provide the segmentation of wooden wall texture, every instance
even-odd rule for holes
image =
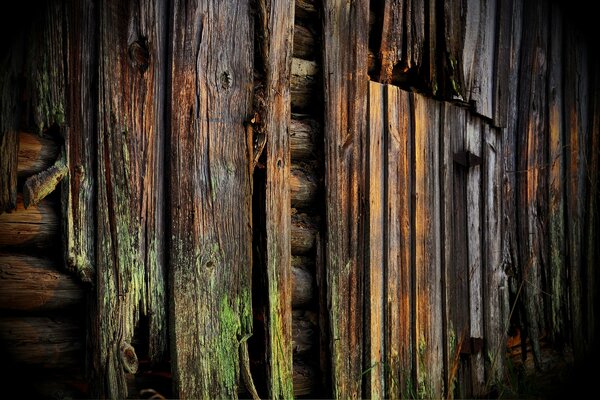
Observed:
[[[24,372],[32,378],[29,387],[10,386],[10,394],[86,397],[150,397],[155,391],[170,397],[390,397],[475,397],[492,393],[509,373],[507,342],[520,341],[522,359],[544,368],[544,350],[550,347],[583,362],[597,346],[599,192],[600,64],[588,30],[563,4],[539,0],[296,0],[293,4],[266,0],[229,2],[200,0],[190,2],[58,0],[17,10],[0,58],[0,211],[0,294],[0,348],[9,382]]]

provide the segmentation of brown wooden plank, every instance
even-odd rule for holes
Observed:
[[[414,394],[414,383],[411,372],[414,358],[413,353],[414,349],[411,324],[413,316],[414,302],[411,289],[412,276],[411,233],[411,182],[411,141],[412,133],[411,124],[412,116],[408,92],[389,85],[386,88],[386,134],[385,138],[387,145],[386,181],[387,187],[384,207],[387,207],[386,228],[387,241],[386,258],[386,273],[384,329],[386,329],[385,348],[385,397],[394,398],[407,398]]]
[[[59,310],[84,305],[84,288],[70,276],[61,270],[59,265],[49,259],[17,254],[0,253],[0,309],[5,310],[33,312],[46,312],[52,310]]]
[[[493,118],[494,80],[494,56],[496,32],[496,0],[467,0],[464,15],[465,33],[462,51],[462,65],[464,77],[464,85],[465,101],[472,103],[476,112],[488,118]]]
[[[517,198],[518,220],[519,260],[522,285],[522,294],[527,332],[532,345],[535,364],[540,365],[540,353],[539,338],[544,329],[542,285],[542,269],[545,264],[545,232],[547,228],[547,189],[546,185],[547,173],[545,167],[547,163],[545,156],[547,137],[547,68],[548,24],[549,20],[548,7],[542,2],[527,2],[524,6],[524,21],[528,21],[523,31],[519,88],[519,106],[516,150],[517,154]]]
[[[368,20],[369,11],[367,2],[348,3],[340,0],[323,1],[323,56],[325,165],[327,235],[325,240],[326,254],[328,299],[330,326],[332,393],[333,397],[348,398],[361,396],[363,304],[362,299],[363,246],[362,239],[364,225],[361,199],[364,194],[361,145],[367,130],[366,121],[368,78],[367,74]]]
[[[96,224],[94,211],[96,196],[95,182],[96,138],[95,114],[97,107],[96,77],[98,72],[97,38],[98,6],[93,2],[83,1],[81,2],[67,2],[68,30],[68,52],[67,75],[70,83],[65,94],[67,103],[66,118],[68,122],[64,128],[65,151],[64,156],[69,172],[61,185],[62,219],[62,227],[66,265],[68,269],[86,281],[92,281],[95,268],[95,252]],[[163,196],[158,191],[157,196]]]
[[[172,53],[170,100],[171,107],[170,148],[170,217],[171,221],[170,264],[171,355],[175,397],[197,398],[236,397],[239,373],[238,345],[252,332],[251,293],[251,183],[249,149],[252,143],[247,140],[243,122],[250,114],[252,102],[253,72],[252,18],[249,1],[230,3],[206,1],[196,5],[176,0],[173,4],[170,36]],[[213,56],[218,48],[218,57]]]
[[[486,374],[484,391],[488,391],[492,383],[503,380],[505,371],[504,358],[507,340],[506,333],[506,321],[503,315],[503,290],[506,286],[506,275],[502,265],[501,185],[502,167],[501,131],[483,123],[483,145],[482,152],[483,164],[482,177],[483,193],[482,197],[483,219],[482,225],[484,241],[483,246],[483,262],[484,270],[482,275],[483,283],[483,314],[485,345],[483,355],[486,364],[485,369]]]
[[[437,45],[443,47],[446,55],[440,55],[443,67],[444,78],[440,83],[445,86],[441,87],[444,98],[465,101],[466,98],[463,67],[463,62],[462,64],[465,35],[464,1],[443,1],[442,14],[438,16],[440,23],[443,19],[444,34],[443,36],[444,42]]]
[[[263,0],[258,3],[261,38],[261,52],[263,65],[266,65],[264,79],[264,97],[258,112],[261,117],[262,129],[268,138],[266,146],[266,194],[265,198],[266,246],[266,270],[268,298],[266,316],[266,337],[267,381],[268,397],[275,399],[293,397],[292,363],[292,280],[290,239],[291,223],[290,216],[290,147],[288,131],[290,124],[290,81],[292,58],[292,43],[294,39],[294,3]],[[310,193],[301,200],[310,201]]]
[[[548,133],[549,137],[548,160],[549,164],[548,175],[548,237],[550,250],[549,255],[548,275],[549,285],[549,333],[553,341],[557,343],[566,339],[568,322],[568,291],[566,245],[565,208],[565,141],[563,105],[563,22],[562,13],[558,5],[552,4],[551,9],[549,62],[548,67]]]
[[[9,213],[0,214],[0,247],[5,251],[9,249],[21,252],[29,252],[33,250],[41,250],[45,251],[54,250],[58,242],[59,231],[59,218],[57,214],[56,205],[46,200],[42,201],[38,205],[29,207],[25,210],[22,198],[23,197],[19,195],[17,199],[17,206],[15,210]]]
[[[416,94],[411,97],[414,105],[414,160],[415,192],[414,216],[416,315],[415,322],[417,395],[423,397],[438,398],[442,396],[443,384],[442,304],[441,291],[441,235],[440,212],[439,137],[439,121],[440,107],[438,102]]]
[[[469,282],[470,324],[470,335],[467,339],[473,338],[484,339],[483,310],[483,282],[482,223],[481,219],[483,206],[482,201],[482,171],[481,164],[469,167],[466,178],[467,194],[466,198],[468,273],[467,278]],[[478,157],[482,157],[483,125],[481,119],[473,115],[468,115],[466,125],[465,149]],[[470,356],[472,374],[471,379],[473,392],[472,396],[480,396],[484,394],[485,375],[484,364],[484,354],[479,352]]]
[[[163,251],[164,228],[162,224],[165,206],[162,196],[163,169],[164,117],[163,113],[165,49],[165,10],[155,1],[133,2],[105,1],[99,8],[99,52],[102,56],[98,67],[99,85],[97,163],[97,301],[92,312],[95,317],[90,333],[93,346],[93,395],[103,397],[127,397],[126,374],[125,361],[131,359],[132,341],[136,327],[141,316],[149,317],[149,354],[152,360],[159,358],[166,346],[166,314]]]
[[[588,136],[589,132],[588,61],[585,38],[579,28],[565,22],[564,29],[565,34],[564,73],[564,98],[566,143],[566,194],[569,270],[570,320],[574,353],[576,358],[583,359],[587,350],[585,327],[586,323],[585,302],[587,302],[585,288],[587,283],[585,273],[585,262],[583,250],[585,222],[587,217],[585,212],[586,184],[588,180],[587,161]]]
[[[385,398],[384,371],[385,357],[384,352],[385,332],[387,328],[384,324],[384,284],[386,255],[384,255],[387,245],[384,230],[386,213],[384,209],[386,178],[384,170],[387,160],[384,140],[386,124],[384,118],[384,90],[385,86],[371,81],[369,87],[369,130],[366,143],[366,151],[367,181],[366,190],[368,194],[367,225],[367,261],[365,267],[365,301],[369,304],[365,304],[365,354],[364,367],[367,372],[364,376],[365,384],[364,393],[367,398]]]
[[[454,153],[465,150],[466,121],[467,110],[445,102],[442,109],[443,115],[442,132],[443,136],[442,165],[442,171],[443,187],[441,200],[444,225],[443,266],[444,272],[445,300],[445,368],[446,372],[445,391],[447,397],[471,397],[472,393],[461,388],[469,387],[464,380],[469,378],[459,374],[461,365],[466,361],[460,355],[463,340],[470,337],[470,319],[468,259],[466,178],[468,170],[454,162]]]

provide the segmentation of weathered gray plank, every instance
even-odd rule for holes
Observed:
[[[414,105],[414,170],[415,182],[414,227],[416,311],[415,323],[417,395],[421,397],[438,398],[442,396],[443,388],[442,300],[441,295],[441,237],[440,204],[439,143],[439,121],[440,107],[438,102],[416,94],[411,97]]]
[[[369,398],[385,398],[384,371],[385,356],[384,351],[384,336],[388,327],[384,325],[384,282],[386,269],[385,265],[386,259],[385,253],[387,246],[384,230],[386,213],[384,209],[386,200],[385,196],[386,176],[384,170],[386,163],[384,136],[386,125],[384,117],[384,92],[385,86],[371,81],[369,87],[369,130],[366,143],[366,177],[367,181],[366,190],[368,194],[367,223],[367,260],[365,268],[365,301],[369,303],[365,305],[365,350],[366,358],[364,362],[366,373],[364,377],[365,381],[364,394]]]
[[[367,2],[348,2],[340,0],[323,1],[323,53],[324,111],[326,214],[327,221],[326,252],[328,302],[331,329],[330,333],[332,390],[333,397],[356,398],[361,396],[363,307],[362,297],[363,265],[363,205],[361,199],[364,195],[364,178],[361,145],[365,141],[368,80],[367,71],[368,27],[369,10]]]
[[[494,13],[496,22],[495,41],[495,47],[493,65],[493,106],[492,123],[498,127],[507,127],[507,122],[509,101],[511,94],[509,91],[509,75],[511,72],[511,63],[506,61],[510,59],[511,47],[511,38],[514,21],[513,18],[513,2],[522,0],[496,0],[496,9]]]
[[[290,125],[290,83],[294,26],[294,3],[262,0],[258,2],[259,14],[259,31],[263,34],[260,42],[262,59],[265,66],[264,77],[264,97],[258,110],[261,117],[262,129],[267,136],[266,153],[265,219],[266,225],[266,271],[268,299],[266,317],[266,339],[267,381],[268,397],[275,399],[293,397],[292,365],[292,281],[290,235],[291,228],[290,209],[290,147],[288,130]]]
[[[99,49],[98,81],[97,204],[97,298],[93,314],[95,320],[90,331],[93,348],[93,396],[127,397],[125,372],[135,373],[135,364],[127,367],[136,356],[131,344],[138,321],[143,315],[149,318],[149,356],[157,360],[166,347],[166,314],[163,254],[164,229],[163,224],[163,169],[164,117],[163,113],[165,58],[165,10],[157,1],[121,2],[110,0],[99,5]]]
[[[385,138],[387,147],[386,180],[386,197],[384,198],[387,215],[385,222],[385,232],[387,236],[385,288],[384,299],[385,313],[384,317],[385,341],[385,398],[407,398],[414,394],[414,383],[411,371],[414,359],[413,352],[412,319],[415,306],[411,288],[413,275],[411,246],[412,242],[411,225],[411,184],[411,160],[412,116],[408,92],[389,85],[386,88],[386,126]]]
[[[197,398],[236,397],[239,377],[239,344],[252,332],[251,293],[251,183],[249,150],[253,143],[246,138],[244,121],[250,114],[252,102],[253,72],[252,18],[249,1],[226,3],[219,1],[189,2],[175,1],[173,5],[170,36],[172,53],[170,100],[171,107],[170,150],[170,217],[171,221],[170,264],[171,355],[175,397]]]

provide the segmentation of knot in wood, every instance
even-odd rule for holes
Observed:
[[[138,369],[139,364],[137,356],[133,347],[127,342],[123,341],[121,344],[120,349],[121,360],[125,371],[129,373],[136,373]]]
[[[129,45],[128,54],[131,65],[134,69],[138,70],[141,74],[145,73],[149,66],[150,60],[150,54],[147,39],[143,37],[135,41]]]
[[[229,89],[232,85],[232,77],[229,71],[225,71],[221,73],[220,78],[221,87],[224,89]]]

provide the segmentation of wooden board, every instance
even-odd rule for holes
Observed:
[[[170,45],[172,53],[169,98],[171,122],[169,136],[170,183],[169,187],[171,232],[169,265],[170,277],[170,323],[171,355],[175,397],[195,398],[231,398],[237,396],[239,375],[238,345],[252,332],[251,291],[251,183],[249,151],[253,143],[247,140],[244,122],[250,116],[253,85],[253,50],[252,19],[249,1],[226,3],[215,0],[197,4],[179,1],[172,3]]]
[[[362,395],[361,383],[363,370],[362,353],[363,306],[362,293],[364,248],[361,238],[364,233],[363,210],[364,183],[363,156],[361,145],[364,141],[367,129],[366,121],[368,80],[367,71],[368,27],[368,6],[366,2],[350,3],[340,0],[323,1],[323,58],[325,163],[326,209],[326,254],[329,319],[330,325],[332,396],[342,398],[356,398]]]
[[[101,397],[127,397],[125,372],[124,363],[134,357],[130,347],[138,321],[143,315],[149,319],[149,357],[157,360],[166,349],[166,292],[163,260],[164,228],[163,172],[164,114],[165,46],[165,11],[158,2],[106,1],[99,7],[99,53],[103,55],[98,66],[98,81],[97,203],[97,302],[92,312],[95,321],[89,331],[93,348],[93,395]]]

